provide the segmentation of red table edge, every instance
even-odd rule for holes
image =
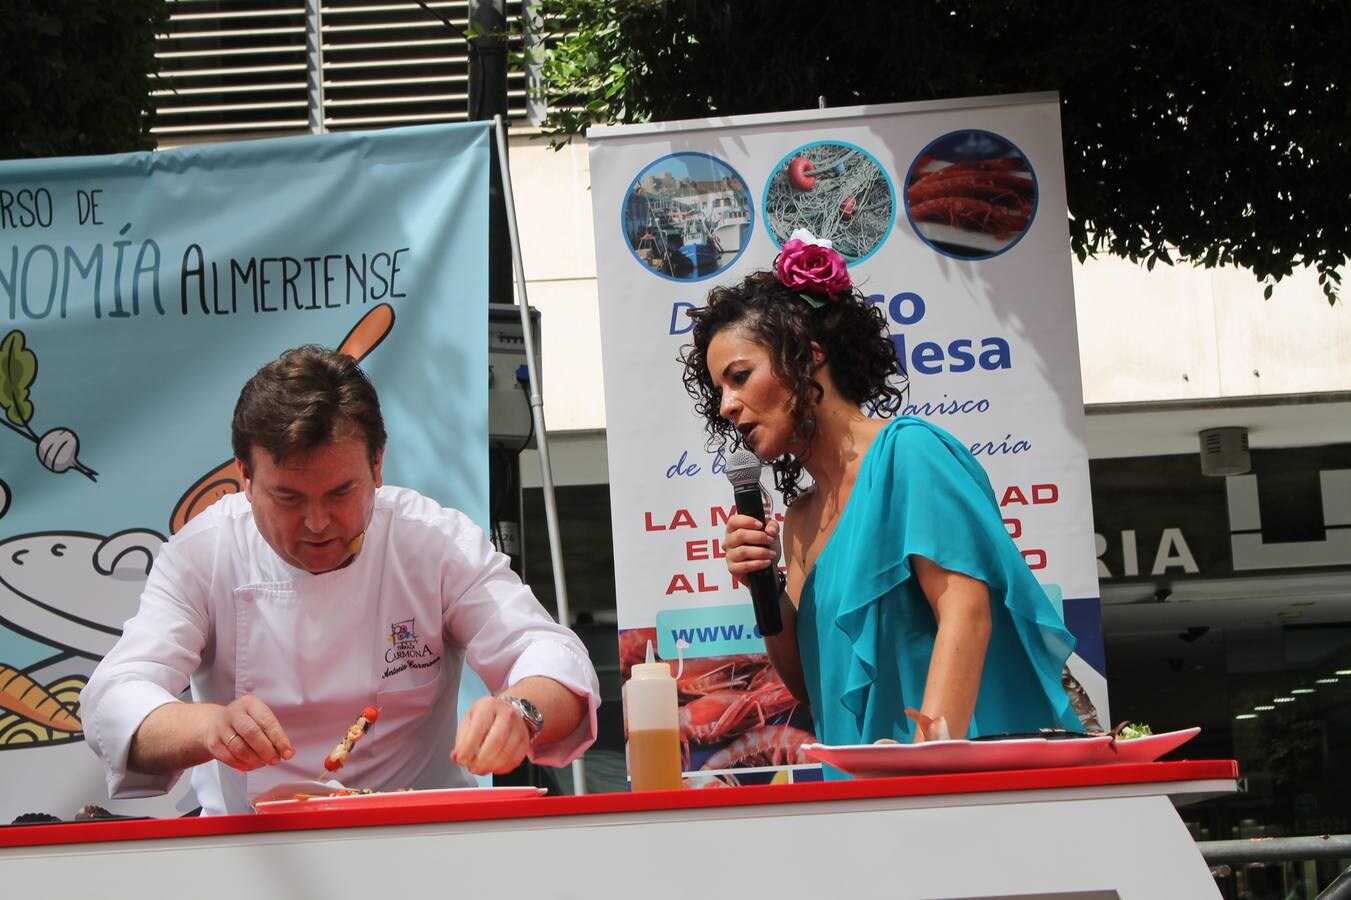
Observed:
[[[615,793],[453,803],[396,809],[339,809],[209,817],[96,821],[40,825],[0,827],[0,848],[362,827],[669,810],[702,809],[796,803],[1033,790],[1096,786],[1238,779],[1238,765],[1234,760],[1198,760],[847,780],[713,789]]]

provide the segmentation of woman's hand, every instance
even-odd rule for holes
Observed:
[[[737,513],[728,519],[723,543],[728,572],[743,582],[750,573],[776,566],[781,555],[778,522],[771,519],[763,525],[752,516]]]
[[[728,519],[724,540],[725,558],[729,572],[740,581],[744,581],[751,573],[777,566],[782,553],[779,524],[774,518],[762,524],[752,516],[737,514]],[[782,631],[777,635],[764,638],[766,651],[773,666],[793,696],[803,703],[810,703],[802,670],[796,635],[796,607],[786,590],[780,590],[779,597]]]

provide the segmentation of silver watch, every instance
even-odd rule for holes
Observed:
[[[521,697],[509,695],[500,695],[499,699],[511,705],[521,718],[527,730],[529,742],[533,743],[543,729],[544,723],[543,715],[536,705],[530,701]]]

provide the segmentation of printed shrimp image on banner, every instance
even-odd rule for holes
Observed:
[[[716,787],[784,780],[783,767],[807,765],[816,768],[798,752],[801,746],[815,741],[809,709],[793,697],[763,652],[665,659],[677,681],[682,769],[687,787]],[[619,632],[621,679],[626,685],[633,665],[643,662],[648,643],[658,646],[658,628],[636,628]],[[808,773],[793,772],[791,780],[819,780],[819,770]]]
[[[972,260],[991,258],[1011,248],[1029,228],[1036,209],[1037,183],[1030,163],[1018,148],[1002,136],[986,131],[972,130],[945,134],[927,145],[911,165],[906,181],[905,209],[918,237],[943,255]]]

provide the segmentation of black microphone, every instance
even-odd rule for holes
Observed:
[[[765,509],[760,484],[761,461],[754,453],[746,450],[738,450],[726,460],[726,474],[734,489],[734,496],[738,513],[754,517],[763,525],[765,521]],[[750,590],[758,628],[762,636],[776,636],[783,630],[779,602],[779,585],[776,568],[772,567],[752,572],[743,578]]]

